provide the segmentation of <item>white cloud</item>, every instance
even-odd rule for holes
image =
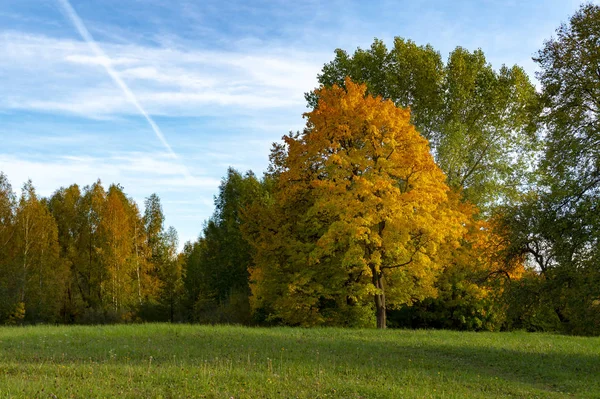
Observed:
[[[249,48],[243,52],[194,49],[187,51],[170,48],[108,43],[98,43],[110,59],[111,64],[151,114],[158,115],[194,116],[235,111],[222,108],[235,106],[237,114],[249,110],[279,109],[289,107],[301,109],[305,102],[302,94],[316,86],[316,76],[322,65],[330,55],[306,53],[292,49]],[[26,34],[11,31],[0,34],[0,52],[8,56],[0,60],[0,75],[6,88],[0,101],[0,109],[29,110],[67,113],[99,118],[114,115],[134,115],[136,111],[112,83],[101,68],[108,60],[91,54],[86,44],[81,41]]]
[[[142,206],[144,198],[155,191],[161,196],[168,223],[177,227],[182,242],[196,237],[213,208],[213,196],[228,165],[243,171],[252,169],[259,174],[265,168],[270,144],[290,130],[302,129],[301,113],[306,111],[303,93],[314,88],[323,63],[330,61],[337,46],[352,52],[357,46],[368,47],[377,36],[391,46],[394,35],[412,38],[420,44],[431,43],[446,56],[457,44],[473,49],[481,46],[494,66],[519,62],[531,71],[530,55],[559,23],[551,18],[507,28],[493,21],[513,21],[520,13],[488,16],[468,10],[478,10],[473,4],[460,2],[451,7],[438,0],[429,5],[406,3],[400,9],[396,0],[369,4],[342,0],[297,2],[260,2],[184,1],[146,0],[143,7],[122,2],[103,6],[106,12],[133,11],[129,17],[143,22],[135,25],[121,24],[88,11],[85,20],[107,57],[96,56],[83,41],[66,38],[76,34],[51,1],[51,15],[8,15],[9,20],[23,19],[19,24],[6,25],[45,35],[0,28],[0,78],[0,166],[17,188],[30,177],[42,195],[49,195],[57,188],[75,183],[86,186],[101,178],[105,186],[118,182]],[[135,109],[103,69],[108,61],[150,114],[162,118],[158,121],[194,178],[181,176],[181,165],[160,151],[159,142],[152,140]],[[574,9],[578,3],[567,6],[556,0],[551,5],[521,4],[520,10],[548,7],[566,19],[559,7]],[[491,21],[483,30],[475,27],[476,21]],[[500,11],[512,5],[492,0]],[[58,154],[78,154],[77,158]],[[61,27],[47,29],[50,23]]]
[[[200,170],[194,170],[194,177],[188,177],[182,176],[182,165],[164,153],[146,153],[132,152],[115,154],[106,157],[76,156],[64,156],[50,157],[40,154],[36,157],[18,157],[6,154],[0,154],[0,170],[7,175],[14,186],[18,187],[24,182],[31,179],[41,195],[48,196],[58,188],[76,183],[83,186],[94,182],[100,178],[106,185],[119,183],[129,189],[127,194],[145,196],[151,193],[158,187],[165,191],[176,191],[184,189],[205,189],[209,192],[214,192],[220,183],[219,179],[207,175]]]
[[[85,65],[102,66],[108,62],[115,66],[120,65],[130,65],[135,63],[137,61],[135,59],[122,57],[116,58],[111,58],[99,56],[93,56],[77,54],[72,55],[67,55],[64,60],[66,61],[77,64]]]

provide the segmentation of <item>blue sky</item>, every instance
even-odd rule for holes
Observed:
[[[100,178],[105,186],[118,182],[142,207],[144,198],[155,192],[161,197],[168,224],[178,229],[181,243],[195,239],[213,210],[213,197],[228,166],[262,173],[267,166],[270,144],[289,131],[301,129],[306,108],[303,93],[314,88],[321,66],[332,59],[334,49],[368,47],[376,36],[390,44],[394,35],[409,38],[420,44],[431,43],[445,57],[458,45],[471,49],[482,48],[493,66],[520,64],[533,76],[535,67],[530,57],[579,6],[580,1],[562,0],[516,1],[509,0],[433,1],[309,1],[117,0],[71,0],[70,5],[104,56],[100,56],[87,44],[64,5],[66,0],[1,0],[0,11],[0,167],[17,189],[30,177],[41,195],[47,196],[60,187],[75,183],[85,186]],[[127,94],[106,71],[107,64],[157,125],[173,153],[167,148]]]

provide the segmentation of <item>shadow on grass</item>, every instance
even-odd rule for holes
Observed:
[[[423,331],[378,332],[374,330],[306,329],[278,328],[270,329],[227,327],[148,325],[150,326],[47,328],[39,331],[31,330],[25,335],[0,333],[0,364],[15,360],[18,364],[49,362],[68,364],[95,362],[110,363],[145,364],[151,356],[155,365],[172,363],[193,366],[207,362],[214,364],[225,359],[240,366],[251,359],[256,371],[266,370],[271,361],[309,368],[327,368],[328,372],[341,373],[349,369],[366,376],[375,374],[384,369],[394,379],[411,370],[452,380],[476,381],[480,378],[491,380],[497,378],[550,392],[566,392],[574,394],[585,392],[600,392],[600,352],[582,353],[581,348],[565,346],[564,337],[529,334],[516,335],[437,332],[427,333]],[[598,348],[595,340],[587,342],[592,347]],[[554,345],[556,340],[561,340],[561,345]]]

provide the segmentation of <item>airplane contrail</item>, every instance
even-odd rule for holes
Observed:
[[[88,45],[93,52],[98,58],[107,73],[121,90],[126,97],[135,107],[144,118],[145,118],[159,140],[172,158],[178,160],[184,170],[184,177],[193,177],[188,169],[182,162],[180,158],[173,150],[159,127],[139,102],[136,96],[122,79],[118,73],[113,67],[110,59],[102,49],[98,45],[90,33],[81,19],[68,0],[57,0],[70,20],[73,24],[80,35]]]

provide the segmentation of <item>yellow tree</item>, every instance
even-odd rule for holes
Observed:
[[[14,298],[13,287],[15,278],[13,269],[15,245],[14,246],[15,221],[16,197],[6,175],[0,171],[0,320],[1,320],[15,310],[13,298]]]
[[[132,253],[135,249],[134,240],[134,230],[129,207],[130,202],[123,192],[120,186],[111,185],[108,190],[100,224],[104,239],[103,256],[108,276],[106,287],[106,294],[110,298],[112,309],[118,314],[136,301],[132,299],[138,295],[134,281],[137,269]]]
[[[106,193],[99,179],[98,181],[90,186],[84,187],[83,195],[77,209],[77,221],[79,233],[76,240],[75,260],[73,269],[74,277],[85,307],[94,312],[102,310],[104,300],[104,290],[107,273],[103,256],[104,238],[101,223],[103,217],[106,198]]]
[[[131,258],[131,262],[134,269],[135,290],[138,306],[154,301],[158,297],[160,290],[160,282],[156,275],[155,268],[150,259],[151,253],[151,249],[149,245],[143,219],[137,204],[132,200],[130,200],[129,211],[130,227],[132,235],[132,242],[133,246]]]
[[[23,187],[16,213],[14,248],[16,254],[14,268],[12,274],[17,289],[15,301],[26,309],[28,319],[36,321],[43,320],[52,322],[57,320],[66,281],[68,275],[64,262],[59,260],[59,251],[57,225],[45,203],[39,199],[31,182],[29,180]]]
[[[274,203],[271,210],[263,213],[256,231],[250,235],[256,249],[255,266],[252,271],[254,302],[280,295],[271,310],[285,320],[290,317],[302,324],[311,319],[325,317],[320,311],[324,303],[336,296],[345,294],[346,304],[364,304],[368,300],[375,306],[378,328],[386,327],[386,308],[408,303],[432,294],[438,265],[435,258],[439,245],[457,240],[463,234],[465,214],[452,208],[448,200],[445,176],[433,161],[427,142],[410,123],[410,112],[378,97],[366,96],[366,86],[354,84],[347,78],[344,88],[337,86],[317,90],[318,104],[314,111],[306,114],[307,126],[303,133],[284,137],[286,146],[277,147],[272,157],[277,175]],[[297,319],[299,311],[311,314],[304,319]]]
[[[127,197],[119,185],[111,185],[107,192],[98,180],[95,184],[85,187],[82,193],[77,185],[57,190],[49,201],[49,207],[57,223],[61,257],[70,270],[71,277],[66,288],[65,302],[61,311],[66,320],[75,320],[93,321],[106,320],[106,316],[133,316],[128,311],[143,307],[147,302],[156,300],[160,290],[159,282],[149,261],[149,251],[144,224],[137,205],[132,199]]]
[[[81,205],[81,191],[77,183],[65,188],[62,187],[53,194],[48,201],[48,207],[56,223],[58,231],[58,240],[60,251],[60,257],[69,273],[69,277],[66,281],[65,288],[64,302],[61,306],[61,315],[64,321],[71,321],[75,320],[76,316],[84,310],[84,298],[82,292],[83,288],[81,282],[81,278],[79,274],[78,266],[80,262],[84,264],[88,262],[79,260],[82,257],[81,250],[77,245],[82,233],[82,221],[84,220],[79,213],[79,208]],[[83,251],[85,255],[88,251]]]
[[[12,238],[12,226],[14,222],[14,211],[16,200],[8,179],[4,173],[0,171],[0,254],[7,248]],[[8,256],[4,256],[1,258],[8,258]]]

